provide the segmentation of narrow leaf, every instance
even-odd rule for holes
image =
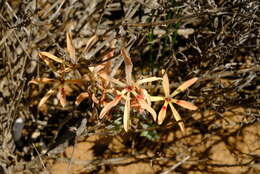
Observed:
[[[67,103],[66,97],[66,93],[65,89],[63,85],[62,84],[59,88],[59,91],[57,96],[59,100],[61,105],[63,106],[61,107],[65,107],[65,106]]]
[[[55,80],[53,79],[42,77],[44,78],[40,78],[34,79],[30,81],[29,80],[29,84],[33,83],[31,84],[38,84],[36,85],[41,84],[50,84],[55,82]]]

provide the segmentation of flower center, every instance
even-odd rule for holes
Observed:
[[[165,101],[170,102],[172,99],[168,97],[167,98],[166,96]]]
[[[126,92],[131,92],[133,90],[133,86],[128,86],[124,88],[128,91]]]

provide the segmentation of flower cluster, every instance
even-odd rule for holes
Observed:
[[[163,77],[152,77],[136,80],[133,79],[132,74],[133,65],[128,52],[124,47],[120,49],[120,54],[124,60],[125,70],[125,80],[123,81],[117,79],[111,76],[111,59],[114,55],[114,49],[103,57],[104,63],[92,68],[88,68],[87,72],[91,72],[91,75],[87,74],[80,74],[77,70],[78,66],[77,65],[78,61],[76,57],[75,50],[72,41],[71,33],[67,33],[66,37],[67,39],[67,50],[70,60],[71,61],[66,61],[63,59],[59,58],[48,52],[40,52],[39,56],[51,70],[54,74],[56,78],[50,78],[44,77],[31,80],[29,83],[40,85],[51,84],[52,87],[39,102],[38,106],[40,111],[50,96],[57,94],[57,97],[62,107],[66,107],[67,103],[66,97],[76,88],[70,87],[75,85],[84,90],[86,89],[84,81],[95,81],[98,88],[103,93],[101,101],[97,99],[95,93],[90,94],[90,91],[85,91],[78,96],[75,102],[77,105],[87,97],[91,98],[95,103],[99,103],[104,106],[100,112],[99,117],[102,118],[114,107],[118,105],[122,102],[124,105],[123,126],[125,131],[129,130],[131,122],[130,116],[131,108],[137,108],[148,111],[151,115],[154,121],[160,124],[162,124],[166,116],[167,107],[170,106],[174,117],[178,123],[182,131],[184,131],[184,124],[179,114],[173,105],[173,103],[181,106],[187,109],[194,110],[198,108],[191,103],[183,100],[178,100],[174,98],[178,94],[183,91],[196,82],[199,78],[193,78],[185,82],[177,88],[174,92],[170,93],[170,89],[169,80],[166,72],[163,69]],[[142,84],[155,81],[162,81],[165,96],[151,96],[146,89],[142,87]],[[165,101],[158,115],[152,107],[152,102],[156,102],[159,101]],[[106,104],[105,99],[107,93],[111,93],[113,91],[115,95],[114,99]],[[71,79],[69,75],[72,71],[77,71],[79,75],[77,79]],[[59,69],[54,65],[54,62],[60,64]],[[112,90],[106,90],[110,88]]]

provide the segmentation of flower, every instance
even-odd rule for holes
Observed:
[[[169,105],[172,111],[173,115],[175,119],[178,123],[182,131],[186,130],[185,129],[184,124],[179,114],[175,108],[172,103],[178,104],[179,105],[187,109],[194,110],[198,109],[197,106],[196,106],[189,102],[182,100],[180,100],[174,99],[175,96],[186,89],[197,81],[198,79],[197,77],[191,78],[193,79],[188,80],[178,87],[174,92],[170,94],[169,80],[168,77],[167,73],[163,70],[164,75],[163,76],[163,87],[165,95],[164,97],[160,96],[151,96],[151,101],[164,101],[164,104],[161,109],[158,115],[158,124],[162,124],[166,116],[166,113],[168,105]]]
[[[121,50],[121,54],[124,59],[125,67],[126,82],[125,83],[111,77],[110,77],[109,81],[116,84],[121,88],[124,88],[120,91],[116,90],[117,94],[113,100],[105,105],[105,107],[101,110],[100,114],[100,118],[103,118],[105,115],[107,113],[120,102],[123,98],[125,101],[124,113],[123,120],[124,130],[127,132],[129,128],[130,124],[130,120],[131,98],[131,93],[141,107],[142,108],[148,111],[152,115],[154,120],[156,121],[157,115],[153,108],[151,108],[149,101],[149,97],[147,91],[139,86],[141,85],[141,84],[158,80],[160,80],[163,78],[153,77],[147,78],[135,81],[133,81],[132,76],[132,71],[133,65],[131,59],[128,55],[127,51],[123,47]]]

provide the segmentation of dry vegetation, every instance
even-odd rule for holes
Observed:
[[[257,0],[151,0],[132,0],[126,1],[112,0],[0,0],[0,134],[0,173],[82,173],[127,173],[131,174],[148,173],[258,173],[260,166],[260,131],[260,57],[259,52],[260,42],[259,27],[260,29],[259,4]],[[196,77],[200,79],[184,93],[179,94],[176,98],[193,102],[200,109],[193,111],[176,107],[184,122],[186,129],[184,134],[180,129],[171,112],[167,112],[167,116],[162,125],[158,125],[146,111],[137,112],[140,107],[131,111],[131,124],[127,133],[123,130],[124,101],[109,111],[102,119],[98,118],[103,105],[114,99],[110,87],[104,92],[94,80],[88,79],[96,78],[89,69],[105,64],[104,55],[115,51],[110,57],[112,68],[109,75],[125,80],[124,64],[120,51],[123,46],[128,50],[133,62],[133,74],[136,79],[154,76],[162,77],[161,69],[165,69],[169,77],[171,92],[186,80]],[[56,74],[44,62],[39,52],[50,52],[65,61],[72,63],[77,72],[69,77],[78,77],[83,80],[81,85],[74,85],[66,97],[66,103],[55,95],[50,97],[39,110],[38,103],[51,88],[51,84],[37,86],[28,82],[41,77],[56,78]],[[161,82],[152,82],[145,85],[150,94],[164,96]],[[72,42],[75,48],[77,61],[71,62],[71,52],[67,48],[66,36],[68,32],[72,32]],[[90,97],[86,97],[80,104],[75,105],[76,97],[86,91]],[[163,103],[151,103],[157,114]],[[53,60],[53,66],[60,68],[63,66]],[[83,78],[87,73],[89,78]]]

